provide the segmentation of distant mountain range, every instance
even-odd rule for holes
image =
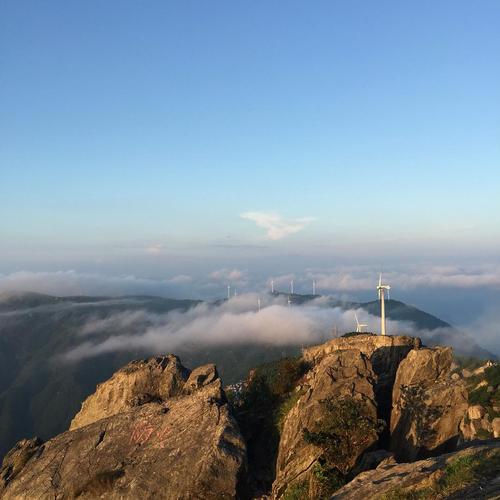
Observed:
[[[97,317],[102,318],[119,312],[143,310],[154,313],[164,313],[174,310],[186,311],[200,302],[193,300],[179,300],[147,296],[103,297],[57,297],[33,293],[0,294],[0,457],[20,438],[37,435],[46,439],[67,429],[70,421],[79,409],[82,401],[95,390],[96,384],[107,379],[119,368],[131,360],[145,357],[144,351],[123,351],[104,354],[75,363],[62,363],[57,357],[83,342],[79,333],[84,324]],[[245,377],[250,368],[273,359],[299,353],[300,346],[275,347],[267,345],[246,345],[210,347],[192,345],[175,351],[185,366],[196,366],[210,362],[216,363],[225,384],[233,383]],[[459,353],[485,358],[495,357],[445,322],[433,316],[401,302],[390,300],[387,304],[387,316],[392,319],[412,322],[417,328],[435,333],[423,339],[430,344],[454,345]],[[332,301],[331,306],[346,309],[361,307],[374,315],[378,315],[379,309],[378,301],[362,303]],[[293,295],[294,303],[299,304],[318,297],[305,295]],[[134,334],[133,328],[119,333]]]

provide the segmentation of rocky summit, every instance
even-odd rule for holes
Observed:
[[[207,364],[189,371],[174,354],[131,362],[98,387],[83,403],[67,431],[45,442],[37,438],[23,439],[5,456],[0,473],[0,497],[8,499],[39,498],[110,498],[220,499],[241,498],[308,499],[337,498],[341,499],[446,498],[497,498],[500,494],[500,442],[491,439],[497,437],[500,372],[498,364],[492,362],[471,371],[459,368],[449,347],[424,348],[418,338],[361,334],[334,339],[321,345],[304,349],[301,358],[281,360],[253,369],[247,380],[224,391],[215,365]]]
[[[246,468],[246,455],[245,446],[237,425],[229,411],[219,378],[212,364],[190,374],[172,355],[143,361],[130,363],[108,381],[100,385],[95,394],[87,399],[68,431],[44,443],[36,439],[20,441],[5,457],[1,471],[0,494],[1,498],[127,498],[208,499],[235,498]]]

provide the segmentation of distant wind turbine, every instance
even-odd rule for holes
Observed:
[[[230,297],[230,287],[231,289],[230,285],[227,285],[227,298],[229,301]]]
[[[271,280],[271,292],[274,296],[274,280]]]
[[[290,292],[293,296],[294,292],[294,283],[292,279],[290,282]]]
[[[312,285],[312,293],[314,297],[316,294],[316,284],[315,280],[313,280]]]
[[[356,312],[354,312],[355,319],[356,323],[356,331],[357,333],[361,333],[363,332],[363,328],[367,327],[369,325],[360,323],[359,322]]]
[[[386,284],[382,284],[382,273],[380,273],[379,278],[379,282],[377,288],[378,293],[378,297],[380,301],[381,315],[381,335],[386,335],[386,328],[385,305],[385,296],[386,290],[389,295],[390,285]]]

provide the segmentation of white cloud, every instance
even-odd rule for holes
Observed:
[[[141,349],[149,353],[174,352],[183,346],[253,344],[286,345],[320,343],[333,336],[333,328],[337,326],[339,332],[353,330],[355,324],[352,311],[345,311],[339,308],[323,307],[313,301],[310,305],[288,307],[284,296],[277,297],[261,296],[261,311],[257,307],[258,294],[244,294],[217,305],[201,303],[185,312],[174,311],[161,315],[148,313],[144,311],[122,312],[103,319],[93,319],[83,326],[81,333],[87,336],[101,332],[116,333],[104,340],[86,340],[63,356],[67,360],[74,361],[108,352],[124,351]],[[378,320],[360,309],[357,314],[363,322],[375,326]],[[130,328],[127,334],[119,334],[126,326]]]
[[[216,270],[210,273],[209,278],[215,281],[225,283],[230,283],[237,284],[241,286],[246,284],[248,281],[247,271],[243,270],[236,269],[222,268],[223,269]]]
[[[333,337],[336,330],[339,334],[355,330],[355,311],[360,322],[367,325],[366,331],[380,332],[380,319],[361,309],[349,310],[333,307],[322,297],[300,306],[287,307],[285,296],[276,297],[267,295],[260,296],[262,309],[258,311],[256,294],[244,294],[217,305],[201,303],[186,311],[173,311],[163,314],[157,314],[144,311],[125,311],[103,318],[94,318],[83,325],[79,333],[88,337],[62,357],[69,362],[111,352],[140,350],[152,354],[175,352],[181,349],[204,346],[249,344],[286,345],[307,345],[323,342]],[[434,339],[464,349],[469,349],[474,342],[471,336],[457,335],[457,331],[450,328],[443,328],[431,331],[419,330],[411,323],[387,320],[387,327],[390,334],[420,336],[424,342],[432,344]],[[98,335],[104,332],[112,335],[104,339]],[[498,347],[498,342],[492,342],[490,347]]]
[[[192,277],[188,275],[182,274],[180,275],[175,276],[167,281],[171,282],[169,283],[176,284],[180,284],[189,283],[193,281]]]
[[[278,214],[259,212],[247,212],[240,214],[241,218],[253,221],[259,227],[266,229],[266,235],[269,240],[279,240],[302,230],[310,223],[316,219],[307,217],[296,219],[285,219]]]
[[[403,270],[384,272],[384,280],[396,288],[408,290],[420,288],[460,288],[464,289],[477,287],[500,288],[500,267],[472,267],[468,269],[452,266],[409,266]],[[318,289],[329,290],[354,291],[369,290],[374,288],[378,280],[378,272],[364,268],[353,267],[345,269],[340,268],[331,270],[310,270],[306,273],[308,280],[315,279]]]

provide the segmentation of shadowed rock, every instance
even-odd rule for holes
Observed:
[[[421,340],[415,337],[365,334],[355,335],[355,336],[335,338],[321,345],[308,348],[304,350],[304,357],[307,362],[317,363],[325,356],[338,350],[353,349],[358,349],[370,360],[376,379],[374,388],[379,418],[389,422],[392,405],[392,392],[397,370],[400,363],[412,349],[419,349],[421,345]],[[389,446],[388,428],[381,436],[381,446]]]
[[[325,410],[320,401],[330,398],[350,397],[359,402],[365,414],[376,421],[377,415],[373,386],[375,378],[370,361],[357,348],[348,350],[336,350],[325,356],[319,362],[306,376],[302,389],[303,393],[288,414],[285,420],[280,442],[276,470],[276,479],[273,485],[273,494],[279,498],[284,494],[288,486],[296,481],[303,481],[309,478],[313,467],[321,455],[321,449],[305,441],[303,431],[305,429],[313,430],[325,417]],[[363,448],[354,448],[346,463],[346,469],[352,468],[362,453],[377,441],[378,437],[375,431],[367,440]]]
[[[391,417],[391,448],[395,453],[397,460],[408,461],[454,450],[459,438],[459,426],[467,407],[467,391],[463,381],[451,376],[452,350],[447,347],[438,347],[412,350],[399,366],[393,390],[393,407]]]

